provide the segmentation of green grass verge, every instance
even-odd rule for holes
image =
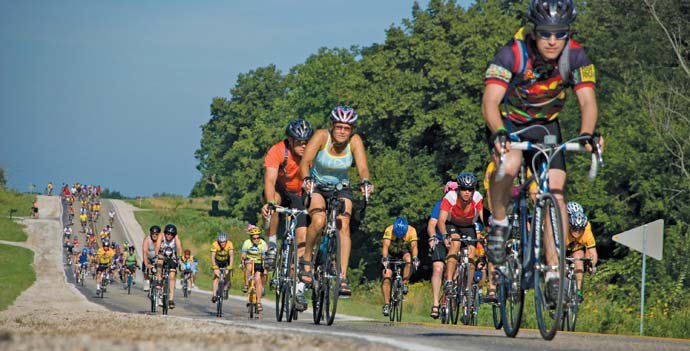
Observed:
[[[24,248],[0,244],[0,267],[3,267],[0,271],[0,311],[7,309],[22,292],[32,285],[36,279],[36,275],[32,267],[34,253],[30,250]]]
[[[26,241],[27,237],[23,230],[22,225],[7,218],[0,218],[0,240],[10,241],[17,242],[21,242]]]
[[[17,209],[13,216],[29,216],[31,207],[36,195],[29,195],[23,194],[10,190],[0,188],[0,240],[13,241],[19,242],[26,241],[27,238],[21,225],[8,218],[10,209]]]

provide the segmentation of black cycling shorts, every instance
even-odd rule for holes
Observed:
[[[503,118],[503,122],[506,128],[512,133],[534,125],[542,125],[547,128],[550,134],[557,136],[557,142],[562,143],[563,142],[558,119],[546,122],[538,121],[533,121],[532,123],[522,124],[515,124]],[[528,141],[534,143],[543,143],[546,132],[543,128],[537,127],[519,135],[520,141]],[[555,169],[566,170],[565,161],[565,154],[562,150],[552,160],[550,168]],[[523,151],[523,158],[527,166],[531,168],[533,158],[534,158],[538,151]],[[486,131],[486,139],[490,152],[494,151],[495,147],[491,140],[491,131],[487,126]],[[538,156],[543,159],[543,155]]]
[[[220,261],[216,260],[216,265],[220,268],[224,268],[228,266],[229,264],[229,259],[225,261]]]
[[[445,245],[443,240],[439,240],[432,250],[431,256],[432,262],[440,261],[443,262],[446,260],[447,252],[447,248]]]
[[[262,273],[266,272],[264,270],[263,264],[259,263],[255,263],[254,266],[254,271],[255,273],[260,272],[258,273]]]
[[[163,260],[163,268],[166,269],[173,270],[177,269],[178,266],[177,259],[176,257],[172,257],[168,258],[164,257]]]
[[[454,236],[454,234],[458,234],[460,237],[465,236],[471,239],[477,239],[476,232],[474,225],[470,226],[457,226],[451,223],[446,223],[446,228],[449,235]],[[470,246],[475,246],[475,244],[471,244]]]
[[[110,265],[108,264],[99,264],[97,270],[97,272],[100,272],[107,271]]]
[[[296,193],[287,191],[281,187],[277,187],[276,189],[281,197],[281,203],[280,205],[284,207],[293,208],[301,210],[305,210],[304,201],[304,196]],[[296,223],[296,227],[307,227],[307,218],[306,214],[301,214],[297,216]]]
[[[353,195],[352,188],[349,187],[339,192],[339,198],[349,199],[351,202],[353,199]],[[335,191],[336,190],[328,191],[327,191],[322,188],[318,186],[314,189],[315,194],[316,193],[321,194],[324,198],[326,200],[332,196]]]

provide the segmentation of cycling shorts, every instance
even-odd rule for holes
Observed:
[[[109,264],[99,264],[97,270],[97,272],[103,272],[108,270],[109,266]]]
[[[262,263],[255,263],[254,266],[254,272],[257,273],[264,273],[265,271],[263,266]],[[249,270],[249,267],[245,267],[245,269]]]
[[[137,268],[137,265],[135,264],[131,264],[133,265],[126,265],[125,267],[128,271],[135,272]]]
[[[471,239],[477,239],[476,230],[474,225],[468,226],[457,226],[450,223],[446,223],[446,228],[448,233],[451,237],[455,237],[459,235],[460,237],[465,236]],[[475,246],[475,244],[471,244],[470,246]]]
[[[557,143],[563,143],[559,122],[558,119],[546,122],[536,121],[523,125],[515,124],[503,118],[502,120],[507,129],[512,133],[534,125],[543,125],[548,130],[550,134],[557,136]],[[528,141],[534,143],[543,143],[546,132],[543,128],[537,127],[519,135],[520,141]],[[566,170],[565,163],[565,152],[558,152],[551,163],[550,168],[555,169]],[[533,158],[537,155],[537,151],[523,151],[523,157],[525,161],[525,164],[531,167]],[[487,142],[490,152],[494,151],[495,147],[491,140],[491,131],[486,127],[486,136]],[[538,156],[543,160],[543,155]]]
[[[432,262],[436,262],[438,261],[445,262],[445,261],[447,254],[447,248],[442,240],[439,240],[432,250],[431,256]]]
[[[279,194],[281,198],[281,202],[280,205],[284,207],[293,208],[303,210],[305,209],[304,204],[304,200],[305,196],[300,195],[296,193],[287,191],[281,187],[277,187],[276,190]],[[307,227],[307,218],[306,214],[302,214],[297,216],[296,223],[296,227]]]

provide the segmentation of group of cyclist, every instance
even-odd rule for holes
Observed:
[[[477,176],[464,171],[453,181],[446,184],[444,197],[434,205],[428,224],[430,255],[433,262],[432,285],[433,298],[431,316],[437,318],[444,267],[446,289],[454,278],[461,241],[467,243],[471,277],[477,262],[486,262],[478,268],[489,272],[489,290],[486,297],[488,301],[496,301],[496,286],[493,271],[503,269],[508,228],[506,208],[513,194],[514,181],[523,163],[531,165],[538,152],[511,150],[511,133],[522,131],[519,140],[540,143],[547,134],[555,136],[558,142],[562,142],[558,116],[565,103],[567,87],[572,87],[581,109],[582,117],[579,139],[588,151],[603,147],[603,139],[595,131],[597,116],[595,67],[579,43],[571,38],[571,25],[577,15],[573,0],[532,0],[527,14],[528,24],[519,30],[508,44],[500,48],[485,73],[485,89],[482,101],[482,112],[487,125],[486,133],[491,159],[484,178],[487,201],[486,212],[484,198],[477,190]],[[354,160],[363,183],[362,191],[372,192],[363,140],[354,132],[358,114],[350,106],[339,106],[330,111],[331,128],[314,131],[308,121],[299,119],[288,123],[285,138],[271,147],[264,159],[264,198],[263,215],[267,217],[275,205],[303,209],[308,204],[308,215],[298,216],[295,234],[298,245],[299,266],[298,305],[302,311],[307,306],[303,295],[304,285],[313,282],[312,250],[325,221],[325,201],[331,194],[321,190],[323,186],[348,182],[348,172]],[[564,153],[560,153],[551,161],[548,173],[548,188],[555,195],[562,218],[568,218],[561,231],[567,238],[568,254],[577,257],[591,257],[594,268],[597,258],[595,244],[588,220],[582,207],[573,202],[566,204],[565,195],[566,174]],[[384,232],[382,243],[384,314],[389,314],[388,302],[391,272],[388,262],[393,258],[402,259],[407,263],[404,270],[405,283],[410,277],[410,266],[419,264],[416,229],[409,226],[405,218],[399,217]],[[352,191],[340,192],[346,205],[338,218],[341,240],[342,285],[339,294],[348,295],[351,291],[347,277],[350,249],[349,223],[352,212]],[[268,227],[268,243],[267,262],[275,257],[278,216],[273,216]],[[546,298],[552,300],[559,283],[554,272],[548,272]],[[553,264],[555,247],[546,242],[547,264]],[[531,200],[536,201],[538,189],[536,182],[529,189]],[[505,176],[498,178],[495,172],[499,165],[505,169]],[[486,258],[479,260],[484,254],[484,240],[486,248]],[[582,276],[580,272],[577,280],[580,287]],[[583,271],[579,262],[578,271]]]

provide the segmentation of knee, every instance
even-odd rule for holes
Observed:
[[[311,225],[312,225],[317,228],[321,228],[324,226],[325,222],[325,217],[323,214],[319,213],[320,214],[313,214],[311,218]]]
[[[438,264],[438,262],[435,262],[433,266],[433,275],[438,275],[442,274],[443,270],[443,264]]]

